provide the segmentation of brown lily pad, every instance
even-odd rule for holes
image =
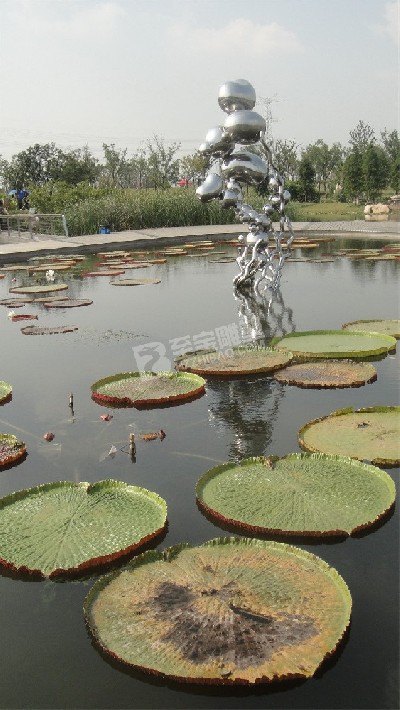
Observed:
[[[335,388],[358,387],[377,380],[377,373],[376,369],[372,364],[363,362],[356,362],[349,360],[331,360],[327,361],[309,362],[292,365],[274,373],[274,379],[283,384],[294,385],[304,388]]]
[[[89,592],[84,605],[85,618],[95,640],[105,653],[127,665],[179,681],[206,684],[244,684],[265,683],[290,678],[308,678],[313,676],[325,658],[334,652],[350,623],[351,597],[347,586],[336,570],[311,553],[286,544],[243,538],[218,538],[197,547],[178,545],[161,552],[152,551],[142,554],[119,571],[101,578]]]
[[[26,455],[26,448],[25,443],[19,440],[13,435],[0,433],[0,468],[8,466],[13,464]]]
[[[22,307],[27,304],[31,304],[34,300],[31,298],[21,298],[19,299],[8,298],[4,299],[0,299],[0,305],[13,309]]]
[[[149,285],[158,284],[162,282],[158,279],[152,279],[122,279],[111,281],[111,285],[120,286],[132,286]]]
[[[83,272],[80,276],[87,277],[91,277],[106,276],[110,277],[119,275],[124,273],[123,269],[105,269],[100,271]]]
[[[46,308],[68,308],[88,306],[94,302],[88,299],[62,299],[64,300],[49,301],[45,301],[43,305]]]
[[[0,380],[0,405],[2,405],[10,401],[12,397],[12,386],[6,382]]]
[[[228,353],[212,350],[205,350],[192,353],[187,353],[176,359],[176,368],[180,371],[194,372],[201,375],[227,377],[238,375],[261,374],[269,373],[284,367],[291,361],[292,357],[290,353],[285,353],[263,347],[249,347],[244,346],[234,348]]]
[[[41,285],[37,285],[13,287],[8,290],[12,293],[27,294],[32,294],[49,293],[68,289],[68,284],[43,284]]]
[[[50,326],[46,327],[42,326],[28,326],[21,328],[21,332],[25,335],[45,335],[62,334],[78,330],[78,326],[73,326],[63,325],[61,326]]]

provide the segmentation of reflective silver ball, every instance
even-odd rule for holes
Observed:
[[[219,90],[218,99],[219,106],[227,113],[239,110],[250,110],[255,106],[256,100],[256,94],[254,88],[247,80],[241,79],[236,79],[238,80],[229,81],[222,85]]]

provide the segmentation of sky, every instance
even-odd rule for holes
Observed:
[[[0,0],[0,155],[6,159],[36,143],[53,142],[64,150],[87,146],[96,157],[102,158],[102,143],[114,144],[119,149],[126,149],[130,157],[156,135],[166,143],[180,143],[178,158],[196,151],[210,128],[223,124],[226,116],[217,103],[219,87],[231,79],[246,78],[255,88],[257,99],[256,110],[263,114],[269,105],[273,121],[271,126],[274,139],[295,141],[302,149],[321,138],[329,145],[339,142],[347,146],[350,133],[361,119],[373,128],[378,139],[382,130],[399,130],[399,26],[400,0]]]

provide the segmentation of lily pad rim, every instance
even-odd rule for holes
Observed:
[[[347,358],[327,358],[325,361],[323,357],[316,360],[307,359],[303,362],[291,362],[288,366],[277,371],[273,374],[273,378],[278,382],[290,386],[296,386],[305,389],[342,389],[354,387],[359,387],[376,381],[378,377],[378,373],[375,367],[369,362],[363,360],[357,361]],[[300,378],[296,381],[295,376],[291,379],[283,379],[286,370],[302,366],[323,365],[324,363],[327,365],[340,365],[344,364],[358,366],[368,366],[372,368],[371,375],[368,379],[361,381],[359,380],[344,384],[337,384],[333,383],[327,384],[316,384],[312,381],[304,381],[300,382]]]

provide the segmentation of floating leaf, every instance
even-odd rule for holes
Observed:
[[[121,481],[105,480],[90,484],[64,481],[45,484],[13,493],[0,500],[0,562],[12,569],[54,577],[61,574],[80,571],[110,561],[135,550],[160,533],[165,527],[167,510],[165,501],[156,494],[143,488],[127,485]]]
[[[30,298],[20,298],[16,299],[10,298],[0,299],[0,305],[2,305],[9,308],[19,308],[26,304],[32,303],[34,299]]]
[[[350,592],[341,576],[323,560],[308,552],[286,544],[247,539],[219,538],[197,547],[178,545],[161,552],[146,552],[116,573],[101,578],[89,592],[84,605],[85,618],[96,641],[106,653],[128,665],[180,681],[223,684],[244,684],[274,681],[279,679],[312,677],[327,656],[334,652],[349,625],[351,610]]]
[[[16,321],[38,319],[38,315],[28,314],[15,314],[13,313],[10,318],[11,321]]]
[[[92,399],[101,404],[107,403],[116,406],[132,406],[136,407],[161,405],[175,402],[198,396],[204,392],[205,380],[194,374],[189,373],[161,372],[157,373],[149,372],[128,372],[113,375],[95,382],[92,386]]]
[[[271,532],[290,535],[311,535],[315,536],[349,534],[373,524],[393,506],[395,499],[395,487],[392,478],[378,468],[347,458],[322,454],[290,454],[284,457],[252,458],[244,460],[239,464],[228,463],[212,468],[199,479],[196,489],[199,506],[218,520],[251,532]]]
[[[284,353],[270,348],[241,346],[234,348],[227,352],[211,350],[206,350],[185,354],[176,359],[176,369],[206,375],[222,376],[243,375],[272,372],[287,365],[292,359],[291,353]]]
[[[145,441],[149,441],[159,439],[162,441],[165,437],[166,435],[164,431],[160,430],[159,432],[153,432],[145,433],[140,435],[140,438]]]
[[[6,382],[0,380],[0,404],[3,404],[7,402],[11,399],[12,395],[12,386]]]
[[[12,293],[28,294],[33,293],[48,293],[56,291],[67,290],[69,285],[65,284],[47,284],[45,285],[37,285],[13,287],[8,290]]]
[[[271,340],[271,346],[280,350],[292,352],[295,359],[337,358],[365,358],[384,354],[396,348],[396,339],[390,336],[375,333],[355,332],[345,332],[341,330],[320,330],[291,333],[282,337],[276,337]]]
[[[40,326],[28,326],[21,328],[21,332],[26,335],[43,335],[62,334],[78,330],[77,326],[66,326],[50,326],[46,327]]]
[[[19,440],[13,435],[0,433],[0,467],[8,466],[25,456],[26,452],[25,443]]]
[[[377,372],[375,368],[372,364],[363,362],[355,362],[348,360],[330,360],[328,361],[308,362],[300,364],[295,364],[274,373],[274,378],[279,382],[284,384],[295,385],[304,388],[333,388],[358,387],[366,384],[372,382],[377,379]]]
[[[400,339],[400,319],[383,319],[381,320],[362,320],[345,323],[341,328],[345,330],[367,332],[374,332],[388,335]]]
[[[60,262],[58,263],[54,263],[37,266],[29,267],[29,271],[33,273],[37,273],[46,272],[47,270],[56,271],[66,271],[71,269],[75,264],[75,262],[62,263]]]
[[[50,301],[45,301],[43,305],[46,308],[68,308],[88,306],[94,302],[88,299],[62,299],[64,300]]]
[[[141,285],[158,284],[162,282],[158,279],[121,279],[109,282],[113,285],[118,286],[137,286]]]
[[[336,411],[327,416],[308,422],[299,430],[299,443],[303,449],[314,452],[319,451],[330,454],[347,456],[364,461],[369,461],[377,466],[390,467],[400,465],[400,407],[372,407],[355,410],[351,408]]]

